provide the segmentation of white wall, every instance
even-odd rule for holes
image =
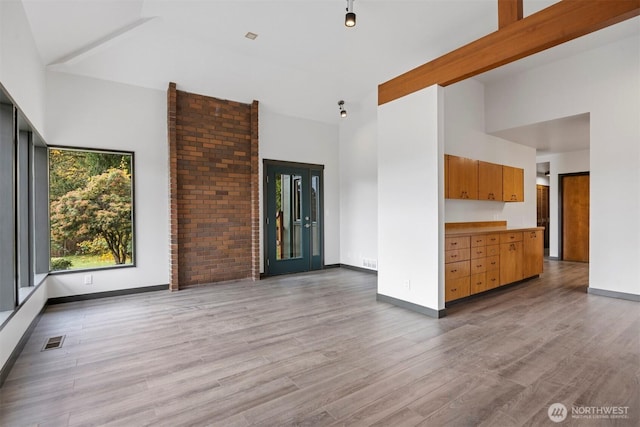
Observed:
[[[40,59],[21,0],[2,0],[0,4],[0,81],[23,112],[40,134],[44,137],[44,120],[45,98],[44,90],[45,84],[44,67]]]
[[[433,86],[378,107],[378,211],[378,293],[435,310],[444,309],[443,274],[443,234],[444,222],[442,200],[444,191],[443,168],[443,116],[444,112],[442,87]]]
[[[486,87],[486,123],[489,132],[590,112],[590,261],[589,286],[596,289],[640,295],[640,210],[640,35],[629,38],[527,71]]]
[[[378,165],[377,146],[377,90],[372,93],[360,104],[347,104],[348,117],[340,121],[340,142],[339,147],[340,169],[340,250],[342,264],[375,270],[377,269],[377,226],[377,169]]]
[[[14,350],[31,323],[41,311],[48,299],[47,287],[43,284],[36,289],[10,320],[0,331],[0,367],[3,367],[8,360]]]
[[[0,82],[8,92],[38,132],[44,136],[45,83],[44,68],[40,60],[21,1],[0,1]],[[0,331],[0,367],[4,366],[12,352],[32,322],[41,310],[48,298],[47,287],[43,285],[38,288]]]
[[[538,185],[549,186],[550,184],[550,180],[549,176],[536,176],[536,184]]]
[[[260,220],[261,227],[260,236],[261,272],[264,272],[264,248],[263,187],[263,159],[324,165],[324,250],[325,264],[330,265],[340,263],[340,189],[339,174],[338,125],[328,124],[310,120],[285,116],[273,112],[260,103],[259,112],[259,158],[260,180]]]
[[[445,222],[460,222],[505,220],[509,226],[536,226],[536,152],[533,148],[511,142],[485,133],[485,113],[484,85],[476,80],[470,79],[444,88],[445,108],[445,153],[524,169],[524,202],[512,203],[467,200],[445,199]]]
[[[168,157],[166,92],[141,88],[89,78],[54,72],[47,72],[47,119],[46,123],[47,143],[53,145],[133,151],[135,156],[134,172],[135,246],[135,267],[93,271],[93,285],[83,285],[84,272],[50,275],[45,282],[49,289],[49,297],[56,297],[158,285],[166,285],[169,281]]]
[[[549,201],[549,212],[550,216],[549,231],[549,256],[554,257],[558,257],[559,253],[559,184],[558,175],[563,174],[581,172],[588,172],[590,167],[589,163],[590,153],[589,149],[580,151],[550,155],[544,155],[538,156],[538,162],[549,162],[550,166],[549,183]]]

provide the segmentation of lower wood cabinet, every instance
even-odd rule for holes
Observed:
[[[451,301],[471,295],[479,293],[541,274],[543,263],[543,231],[538,229],[532,230],[526,229],[522,231],[514,230],[500,232],[471,234],[464,236],[455,235],[445,238],[445,296],[445,302]]]
[[[527,231],[523,233],[523,275],[525,278],[541,274],[543,270],[544,242],[544,232],[539,230],[532,231]]]
[[[501,242],[500,247],[500,284],[503,285],[524,279],[523,270],[523,250],[522,246],[523,234],[522,232],[510,232],[501,234],[500,239]]]

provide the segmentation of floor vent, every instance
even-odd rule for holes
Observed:
[[[61,348],[65,337],[65,335],[61,335],[63,336],[58,336],[49,338],[42,349],[42,351]]]

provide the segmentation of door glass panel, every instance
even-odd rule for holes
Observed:
[[[320,255],[320,221],[319,217],[320,207],[320,177],[316,175],[312,175],[311,186],[311,234],[312,252],[312,256],[316,256]]]
[[[276,174],[276,260],[282,260],[300,258],[302,255],[302,220],[302,177],[299,175],[283,174]]]

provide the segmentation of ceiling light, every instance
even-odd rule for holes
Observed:
[[[354,0],[347,0],[347,6],[346,10],[347,12],[345,16],[345,26],[350,27],[354,27],[356,24],[356,15],[353,11],[353,4]]]
[[[251,32],[247,32],[245,36],[247,38],[251,40],[255,40],[258,36],[258,34]]]
[[[347,116],[347,112],[344,108],[344,101],[342,100],[341,99],[338,103],[340,111],[340,115],[342,118],[346,118]]]

